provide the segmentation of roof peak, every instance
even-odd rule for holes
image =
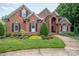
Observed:
[[[43,11],[49,11],[49,12],[51,11],[47,8],[44,8]]]

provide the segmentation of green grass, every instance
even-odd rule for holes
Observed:
[[[48,40],[44,40],[40,39],[42,40],[36,39],[38,40],[28,39],[23,38],[25,39],[12,38],[8,37],[4,39],[0,39],[0,53],[11,51],[20,50],[28,49],[39,48],[64,48],[65,44],[64,43],[60,38],[55,37],[52,39]]]
[[[64,32],[62,35],[70,37],[74,39],[79,40],[79,34],[75,34],[74,32]]]

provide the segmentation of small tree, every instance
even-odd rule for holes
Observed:
[[[44,23],[46,22],[42,23],[42,25],[40,29],[40,35],[44,35],[47,36],[48,34],[48,27],[46,23]]]
[[[78,28],[76,27],[74,27],[74,33],[78,34]]]
[[[3,24],[0,22],[0,36],[4,35],[5,31]]]

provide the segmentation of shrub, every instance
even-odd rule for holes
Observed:
[[[23,30],[20,31],[20,32],[12,34],[13,37],[20,38],[21,39],[26,36],[26,32]]]
[[[5,32],[5,30],[3,25],[0,21],[0,36],[3,36]]]
[[[29,37],[29,39],[42,39],[42,37],[40,36],[33,36]]]
[[[5,33],[6,37],[10,37],[11,35],[11,33]]]
[[[40,36],[44,39],[49,39],[47,40],[52,39],[53,39],[53,36],[48,36],[42,35]]]
[[[48,35],[51,36],[54,34],[50,32]]]
[[[18,33],[22,35],[20,36],[26,36],[26,33],[22,28],[21,31]]]
[[[0,35],[0,39],[4,39],[5,37],[5,35],[1,36]]]
[[[54,36],[48,36],[48,39],[53,39]]]
[[[44,22],[41,27],[40,30],[40,35],[44,35],[47,36],[48,34],[48,28],[46,23]]]
[[[62,34],[72,36],[77,35],[73,32],[65,32]]]

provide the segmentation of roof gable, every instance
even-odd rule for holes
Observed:
[[[60,16],[56,11],[53,11],[51,14],[53,15]]]
[[[67,22],[65,23],[71,24],[69,20],[65,17],[60,18],[63,20],[59,21],[62,23]]]
[[[28,19],[33,15],[37,18],[41,20],[43,19],[41,18],[36,14],[33,12],[24,19]]]
[[[52,13],[46,8],[37,15],[42,18],[45,18],[50,14]]]
[[[23,9],[23,7],[26,11],[27,9],[29,13],[32,13],[32,11],[24,5],[22,5],[22,6],[18,8],[9,14],[7,17],[8,18],[15,14],[16,12]]]

